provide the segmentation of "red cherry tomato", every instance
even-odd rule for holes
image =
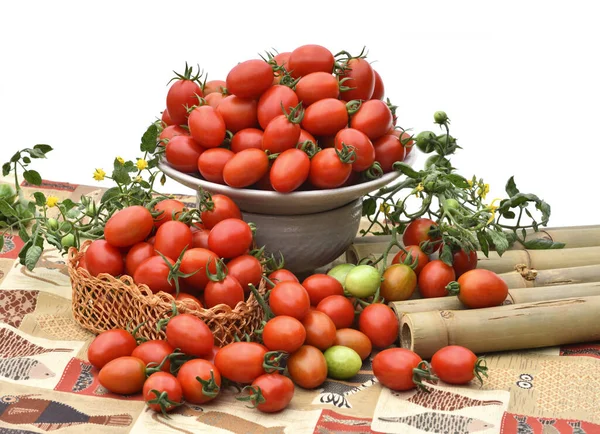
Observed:
[[[210,80],[205,83],[203,87],[203,92],[205,97],[210,94],[213,93],[223,93],[224,89],[228,88],[227,87],[226,82],[222,80]]]
[[[355,157],[352,166],[352,170],[359,172],[366,170],[375,162],[375,150],[371,141],[367,135],[357,129],[350,128],[346,128],[339,131],[334,138],[335,148],[341,151],[344,144],[355,151]]]
[[[456,279],[454,269],[438,259],[435,260],[431,261],[421,270],[418,279],[418,285],[421,296],[425,298],[440,297],[448,295],[448,291],[445,286]]]
[[[336,336],[336,326],[329,316],[324,313],[317,310],[309,310],[302,320],[302,324],[306,331],[306,337],[305,341],[306,345],[311,345],[323,351],[332,346]]]
[[[211,354],[214,343],[214,338],[212,332],[205,322],[193,315],[189,314],[178,314],[170,319],[165,330],[167,342],[175,348],[179,348],[181,352],[191,356],[201,357]]]
[[[156,228],[160,227],[164,223],[170,220],[177,219],[185,208],[185,204],[179,200],[173,199],[164,199],[156,204],[154,207],[154,211],[162,211],[162,213],[154,219],[154,224]]]
[[[453,253],[453,267],[458,278],[465,273],[477,267],[478,260],[476,251],[472,250],[468,254],[462,249]]]
[[[169,125],[160,133],[159,138],[161,145],[166,145],[170,139],[176,136],[181,135],[189,135],[188,131],[182,127],[178,125]]]
[[[149,376],[143,387],[143,393],[144,401],[148,404],[149,408],[156,412],[169,412],[178,406],[169,402],[181,403],[183,395],[182,392],[182,388],[176,377],[169,373],[165,372],[157,372]],[[163,401],[157,402],[156,401],[163,393],[167,393]]]
[[[417,265],[414,271],[417,276],[419,275],[421,271],[429,261],[429,256],[424,253],[419,246],[413,245],[405,246],[405,250],[411,255],[411,263],[417,260]],[[401,250],[393,257],[392,264],[404,263],[405,259],[407,256],[405,252]]]
[[[161,120],[164,126],[169,126],[173,125],[173,122],[169,114],[167,109],[166,109],[162,112],[161,116]]]
[[[115,277],[123,274],[124,267],[122,255],[119,249],[110,244],[105,240],[94,240],[87,249],[84,256],[87,269],[93,277],[101,273],[107,273]]]
[[[318,45],[311,44],[301,46],[292,51],[287,62],[287,69],[292,77],[297,78],[302,77],[314,72],[321,72],[332,73],[335,60],[333,54],[325,47]]]
[[[226,135],[226,127],[224,119],[219,112],[209,105],[203,105],[193,109],[189,115],[188,123],[190,134],[197,143],[204,148],[216,148],[222,144]]]
[[[337,78],[330,73],[324,72],[314,72],[302,77],[296,85],[296,89],[297,99],[302,102],[304,107],[308,107],[315,102],[327,98],[332,98],[337,99],[340,93],[340,86]]]
[[[208,237],[211,230],[205,229],[199,229],[195,231],[192,229],[192,248],[201,248],[208,249]]]
[[[508,294],[508,284],[494,272],[484,269],[474,269],[468,271],[458,278],[458,287],[459,285],[458,299],[466,306],[470,308],[481,308],[498,306],[502,305]]]
[[[135,284],[146,284],[153,293],[157,293],[161,291],[168,293],[174,293],[176,290],[175,284],[169,281],[169,276],[171,269],[175,262],[171,259],[167,257],[167,262],[160,256],[152,256],[140,263],[136,268],[133,276]]]
[[[400,139],[394,135],[388,134],[381,137],[374,142],[375,156],[376,161],[378,161],[384,173],[388,173],[393,171],[393,164],[396,162],[405,160],[406,150],[402,144]]]
[[[154,226],[154,222],[151,213],[146,208],[137,205],[135,206],[130,206],[118,211],[109,218],[104,229],[104,235],[107,242],[116,247],[128,247],[145,240],[152,230]]]
[[[336,331],[336,338],[333,345],[345,346],[355,350],[364,361],[372,352],[372,345],[370,340],[367,335],[357,330],[350,328],[341,328]]]
[[[230,146],[231,152],[237,153],[245,149],[253,148],[258,149],[262,149],[263,131],[259,129],[255,128],[246,128],[241,130],[234,134],[231,140]]]
[[[252,342],[245,342],[234,342],[223,347],[216,354],[214,364],[220,372],[222,376],[234,382],[245,384],[250,384],[261,375],[266,373],[264,368],[265,356],[268,351],[266,347],[258,343]]]
[[[292,354],[300,348],[304,344],[306,337],[306,331],[303,325],[298,319],[285,315],[281,315],[270,319],[265,326],[262,335],[264,344],[270,351],[283,351]]]
[[[184,135],[180,135],[172,138],[166,145],[165,155],[168,162],[172,167],[179,171],[186,173],[193,173],[197,171],[197,159],[204,150],[191,136]]]
[[[343,162],[334,148],[327,148],[318,152],[311,160],[309,179],[310,183],[315,187],[321,189],[328,189],[337,188],[344,184],[349,177],[352,171],[352,164],[349,162]]]
[[[258,287],[262,278],[262,274],[263,272],[261,262],[255,257],[251,255],[245,254],[234,258],[227,263],[229,275],[237,279],[246,294],[250,292],[249,283],[257,287]]]
[[[351,327],[355,319],[355,308],[351,301],[343,295],[330,295],[321,300],[315,309],[324,313],[331,318],[337,329],[346,328]]]
[[[131,356],[132,352],[136,349],[137,345],[135,338],[127,331],[120,329],[114,329],[103,332],[96,336],[88,348],[87,355],[88,359],[93,366],[100,369],[110,361],[123,356]]]
[[[227,275],[220,281],[215,281],[209,280],[205,288],[204,294],[204,298],[207,308],[211,308],[218,305],[223,304],[228,305],[232,310],[236,307],[238,303],[243,302],[245,298],[244,290],[237,279],[231,275]]]
[[[370,140],[375,140],[385,135],[393,125],[393,117],[389,108],[385,102],[376,99],[363,102],[357,112],[353,114],[350,123],[350,127],[361,131],[367,135]]]
[[[253,240],[252,230],[248,224],[242,220],[238,219],[226,219],[216,224],[210,232],[208,241],[210,250],[216,253],[219,257],[226,258],[233,258],[245,254],[251,247]]]
[[[479,365],[480,359],[469,349],[461,346],[451,345],[438,350],[431,358],[431,366],[436,376],[441,380],[449,384],[453,384],[460,385],[469,383],[481,370]]]
[[[301,284],[296,282],[285,281],[277,283],[271,291],[269,298],[269,304],[271,309],[276,316],[285,315],[301,320],[306,316],[310,308],[310,299],[308,293]]]
[[[224,184],[223,173],[226,163],[232,159],[235,154],[230,150],[223,148],[215,148],[213,149],[208,149],[199,156],[198,161],[198,169],[201,175],[208,181],[220,184]]]
[[[168,221],[161,225],[157,230],[154,245],[155,250],[170,258],[178,259],[183,250],[192,246],[192,232],[189,226],[180,221]]]
[[[399,327],[398,320],[395,314],[389,306],[379,303],[374,303],[364,308],[359,317],[359,330],[368,336],[372,343],[373,347],[378,348],[385,348],[393,344],[398,338],[398,333]]]
[[[185,274],[195,273],[194,274],[184,279],[187,285],[196,290],[200,291],[204,290],[208,282],[206,268],[208,268],[211,273],[216,273],[216,262],[218,258],[217,254],[205,248],[193,248],[186,251],[182,258],[180,266],[180,271]]]
[[[255,127],[258,125],[257,112],[257,100],[242,98],[235,95],[229,95],[220,102],[217,108],[218,113],[220,113],[226,124],[227,130],[231,131],[234,134],[243,129]]]
[[[296,190],[305,182],[308,177],[310,169],[310,160],[307,154],[299,149],[293,148],[283,151],[275,160],[271,168],[269,176],[271,184],[276,191],[283,193],[287,193]]]
[[[146,367],[143,361],[134,357],[128,356],[124,356],[112,360],[102,367],[98,375],[98,381],[102,386],[111,392],[124,395],[131,395],[142,391],[144,383],[146,380]]]
[[[372,100],[382,100],[385,94],[385,90],[383,81],[379,73],[375,70],[374,69],[375,78],[375,82],[373,94],[371,97]]]
[[[261,96],[258,102],[257,107],[258,120],[262,129],[265,130],[271,121],[276,117],[282,115],[282,106],[288,112],[292,108],[298,105],[299,102],[298,97],[294,91],[287,86],[280,85],[276,85],[271,87],[265,92]]]
[[[176,296],[176,300],[191,300],[196,306],[196,310],[204,308],[203,307],[203,303],[196,297],[190,294],[183,292],[178,292],[180,293]]]
[[[290,271],[286,269],[278,269],[269,274],[268,279],[275,284],[286,281],[299,283],[298,278]],[[267,286],[270,288],[273,286],[269,285]]]
[[[125,269],[126,273],[130,276],[134,276],[134,274],[139,265],[147,259],[151,257],[157,255],[152,244],[145,242],[140,242],[131,247],[126,256],[125,265]]]
[[[347,70],[340,75],[340,80],[347,78],[349,79],[344,82],[344,86],[353,88],[343,93],[343,97],[346,101],[357,100],[361,100],[365,101],[370,99],[373,94],[375,86],[375,74],[369,62],[363,58],[350,58],[345,64]]]
[[[316,144],[318,142],[317,141],[314,136],[307,131],[303,129],[301,129],[300,136],[298,142],[298,144],[301,144],[307,141],[310,141]]]
[[[186,73],[183,75],[184,79],[178,79],[171,85],[168,91],[166,101],[166,108],[173,124],[180,125],[186,124],[188,116],[187,108],[197,104],[198,98],[203,96],[203,93],[199,85],[196,81],[190,80],[192,73],[191,68],[189,71],[186,66]]]
[[[274,374],[264,374],[255,379],[252,384],[254,391],[248,388],[251,398],[250,402],[254,404],[259,411],[266,413],[272,413],[280,411],[287,407],[293,398],[294,392],[294,385],[291,379],[281,374],[276,373]]]
[[[221,93],[217,93],[215,92],[205,96],[204,99],[206,102],[206,104],[216,109],[217,109],[221,102],[225,99],[227,95]]]
[[[149,363],[154,363],[157,368],[164,359],[176,350],[167,342],[163,340],[150,340],[140,344],[140,345],[135,348],[131,354],[132,357],[136,357],[142,360],[147,367]],[[170,360],[167,359],[161,369],[163,372],[170,372]]]
[[[421,243],[425,241],[436,242],[441,239],[438,237],[433,237],[429,235],[429,231],[434,227],[437,227],[437,223],[430,219],[426,218],[419,218],[414,220],[408,225],[403,234],[403,243],[405,246],[412,245],[420,246]],[[438,249],[441,244],[437,244]]]
[[[413,389],[416,385],[413,380],[414,369],[418,367],[422,360],[417,354],[410,350],[403,348],[392,348],[379,352],[373,359],[372,365],[374,374],[382,385],[396,391],[405,391]]]
[[[344,102],[333,98],[325,98],[314,103],[306,108],[302,122],[302,128],[314,136],[329,136],[337,134],[338,131],[346,127],[349,119],[347,109]]]
[[[327,377],[327,362],[321,350],[309,345],[303,345],[299,350],[294,353],[288,358],[287,367],[290,377],[295,384],[305,389],[313,389],[323,384]]]
[[[187,402],[194,404],[203,404],[212,400],[217,396],[220,391],[222,378],[218,369],[212,362],[202,359],[193,359],[184,363],[178,371],[177,378],[182,387],[183,396]]]
[[[254,59],[246,61],[240,63],[231,69],[226,79],[227,91],[232,94],[242,98],[256,99],[268,89],[272,85],[273,79],[273,71],[271,66],[263,60]]]
[[[220,194],[212,195],[212,207],[210,210],[201,212],[201,219],[206,229],[211,229],[219,222],[228,218],[234,218],[241,219],[242,217],[239,207],[229,197]]]
[[[338,295],[343,296],[344,292],[342,285],[338,280],[333,277],[326,274],[318,273],[319,274],[314,274],[306,278],[302,283],[302,285],[306,290],[309,296],[311,306],[316,306],[325,298],[332,295]]]
[[[298,142],[300,135],[301,127],[294,119],[290,119],[287,114],[282,114],[273,118],[266,127],[263,136],[262,149],[273,154],[285,152],[283,151],[294,148]]]
[[[250,148],[241,151],[235,154],[225,165],[223,171],[223,177],[226,184],[231,187],[238,188],[242,188],[250,186],[260,180],[267,172],[269,168],[269,160],[267,154],[263,151],[258,149]]]

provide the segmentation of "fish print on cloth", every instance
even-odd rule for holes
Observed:
[[[73,352],[74,348],[60,347],[44,347],[36,344],[24,337],[16,330],[0,324],[0,358],[9,358],[21,356],[32,356],[52,352],[58,353],[63,352]],[[45,340],[52,345],[56,345],[56,342]]]
[[[31,431],[29,430],[17,429],[7,428],[0,426],[0,434],[38,434],[38,432]]]
[[[11,259],[17,259],[19,252],[24,245],[24,243],[21,238],[17,235],[12,234],[1,234],[4,238],[4,244],[0,251],[0,258]]]
[[[600,433],[600,425],[593,424],[583,421],[555,418],[542,418],[530,416],[507,413],[503,417],[501,433],[504,434],[564,434],[596,434]]]
[[[369,356],[364,362],[359,372],[353,377],[345,381],[334,380],[329,378],[318,388],[320,392],[312,401],[313,404],[328,404],[336,407],[349,409],[353,408],[351,401],[351,396],[360,392],[378,383],[372,371],[372,361]]]
[[[469,407],[477,407],[491,405],[503,405],[504,403],[499,400],[489,400],[475,399],[456,393],[436,388],[431,388],[429,393],[419,388],[408,392],[399,392],[391,391],[392,395],[410,402],[432,410],[452,411]]]
[[[591,357],[595,358],[600,359],[600,344],[596,343],[589,343],[585,344],[570,345],[562,347],[561,346],[560,353],[561,356],[582,356]]]
[[[424,431],[433,432],[466,432],[497,433],[499,429],[510,398],[510,392],[503,390],[482,390],[475,383],[458,387],[441,383],[437,385],[428,385],[431,396],[431,401],[427,402],[427,397],[416,391],[396,392],[383,388],[374,413],[371,430],[389,433],[403,433],[412,434]]]
[[[125,396],[111,393],[98,382],[98,370],[92,366],[89,362],[76,358],[72,358],[68,363],[54,390],[58,391],[102,398],[108,398],[132,401],[143,401],[143,396],[139,394]]]
[[[43,363],[33,358],[19,357],[18,358],[0,359],[0,377],[7,378],[16,381],[35,379],[41,380],[55,377],[55,373]]]
[[[34,289],[52,293],[70,299],[72,290],[67,268],[66,264],[66,260],[55,247],[45,244],[43,252],[34,270],[30,271],[24,266],[15,261],[12,268],[5,277],[0,285],[0,289],[16,289],[27,290]]]
[[[39,291],[31,290],[5,290],[0,292],[0,323],[5,323],[14,327],[18,328],[22,321],[25,315],[34,312]]]
[[[134,418],[129,414],[99,415],[89,415],[61,402],[39,398],[34,395],[5,395],[0,397],[0,421],[15,425],[31,425],[46,431],[52,431],[75,425],[88,424],[121,427],[129,426]]]
[[[373,434],[376,432],[370,429],[372,420],[369,418],[358,418],[338,413],[331,410],[323,410],[320,418],[315,429],[315,433],[324,434],[350,433]]]
[[[276,415],[265,414],[250,408],[235,399],[235,394],[227,389],[222,391],[218,399],[202,406],[185,403],[170,413],[170,418],[166,419],[160,414],[146,408],[137,420],[130,433],[135,434],[160,433],[171,434],[175,432],[194,434],[200,433],[219,434],[282,434],[286,433],[301,434],[312,434],[322,411],[316,410],[299,411],[289,407]]]

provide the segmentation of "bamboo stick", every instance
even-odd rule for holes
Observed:
[[[577,284],[532,288],[520,288],[510,289],[504,304],[518,304],[562,299],[576,297],[600,296],[600,282],[590,282]],[[399,318],[404,314],[432,311],[445,310],[466,310],[467,308],[460,302],[456,296],[448,296],[444,297],[412,299],[390,303],[390,307],[394,310]]]
[[[476,353],[481,353],[536,348],[600,340],[600,322],[597,317],[600,306],[600,296],[591,296],[509,305],[483,309],[461,310],[443,310],[403,314],[400,320],[400,338],[401,346],[412,350],[425,359],[429,358],[438,350],[448,345],[459,345],[467,347]]]
[[[533,280],[529,280],[521,273],[516,271],[497,275],[506,282],[509,288],[523,288],[562,285],[568,285],[589,282],[600,282],[600,264],[566,268],[561,268],[546,270],[538,270]]]

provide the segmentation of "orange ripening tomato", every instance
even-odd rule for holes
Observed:
[[[409,253],[411,257],[411,261],[408,265],[412,264],[417,259],[417,265],[414,270],[415,274],[418,276],[420,272],[425,266],[429,261],[429,256],[424,253],[419,246],[411,245],[405,247],[405,250]],[[407,255],[404,251],[400,250],[394,257],[392,261],[392,264],[404,263]]]
[[[228,93],[235,95],[242,98],[255,99],[259,97],[272,85],[273,79],[273,71],[271,66],[265,61],[256,59],[252,59],[238,64],[228,74],[226,80],[227,89]]]
[[[481,308],[498,306],[502,305],[508,294],[508,284],[495,273],[489,270],[483,269],[473,269],[465,273],[458,278],[458,284],[455,289],[452,283],[450,292],[458,295],[458,299],[466,306],[470,308]]]
[[[292,381],[299,386],[306,389],[313,389],[323,384],[327,377],[327,363],[324,355],[318,348],[308,345],[304,345],[297,351],[289,356],[287,363],[287,368]]]
[[[324,351],[334,344],[336,333],[336,326],[328,315],[317,310],[309,310],[301,322],[306,331],[306,335],[305,344],[314,346],[322,351]]]
[[[356,351],[363,361],[372,353],[372,345],[370,340],[367,335],[366,335],[360,331],[350,328],[341,328],[336,331],[336,337],[334,341],[334,345],[346,346]]]

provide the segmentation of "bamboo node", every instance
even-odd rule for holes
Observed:
[[[538,272],[536,269],[531,269],[526,266],[528,265],[522,264],[517,264],[516,266],[515,264],[515,269],[524,279],[528,281],[532,281],[536,279]]]
[[[442,318],[449,319],[453,317],[453,313],[450,311],[442,310],[441,312],[440,310],[440,315]]]

